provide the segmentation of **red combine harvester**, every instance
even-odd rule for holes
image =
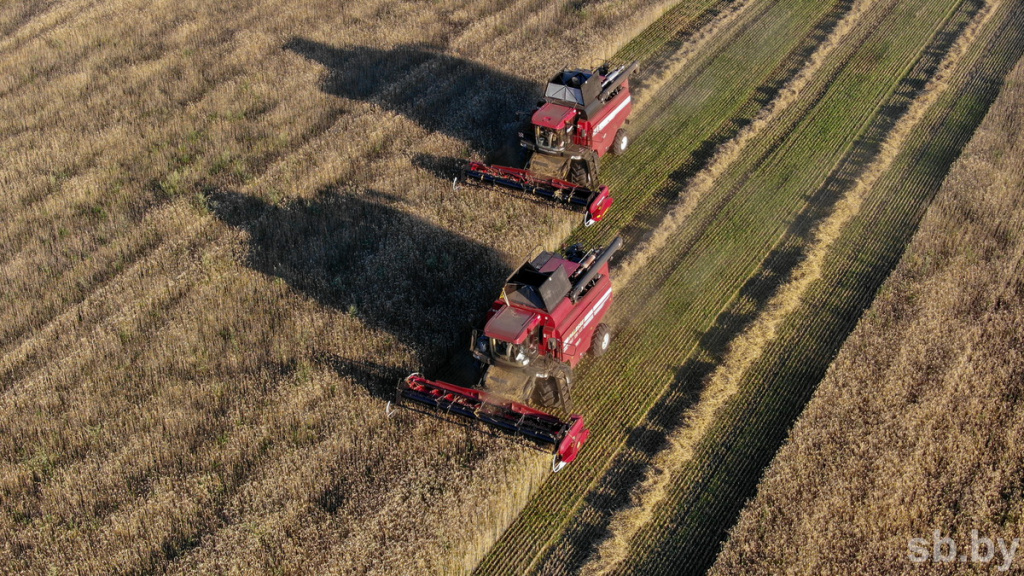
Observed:
[[[530,117],[530,122],[519,133],[520,143],[530,154],[524,169],[471,162],[463,175],[467,181],[477,181],[520,190],[563,203],[567,206],[586,210],[585,225],[589,226],[602,219],[614,201],[607,186],[598,184],[599,160],[609,151],[616,154],[625,151],[629,141],[624,126],[632,109],[628,77],[639,68],[635,61],[609,72],[606,68],[565,70],[555,75],[547,85],[544,98]]]
[[[575,459],[589,435],[582,416],[573,412],[571,393],[574,368],[587,352],[598,357],[607,350],[610,342],[610,330],[601,322],[612,301],[612,286],[609,274],[609,260],[621,246],[621,238],[617,238],[606,248],[584,252],[578,245],[566,250],[565,256],[543,251],[508,278],[501,295],[489,310],[483,330],[474,333],[471,352],[483,368],[476,388],[467,388],[413,374],[398,383],[395,403],[402,405],[408,401],[433,408],[440,412],[478,420],[552,448],[554,453],[552,467],[556,472]],[[563,420],[538,408],[560,408],[569,418]]]

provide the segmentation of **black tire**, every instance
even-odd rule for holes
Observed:
[[[573,373],[570,366],[562,364],[555,368],[551,374],[551,380],[553,385],[557,388],[559,401],[563,409],[567,412],[572,412],[573,408],[573,404],[571,396],[571,389],[573,381]]]
[[[608,326],[602,323],[597,326],[593,335],[591,345],[591,352],[594,357],[600,357],[606,353],[610,346],[611,332]]]
[[[581,186],[590,186],[590,175],[584,163],[577,161],[573,161],[570,163],[569,174],[569,180],[572,182]]]
[[[553,407],[558,405],[557,383],[551,377],[546,378],[537,378],[534,384],[534,388],[532,394],[532,403],[540,407]]]
[[[611,149],[611,152],[616,155],[624,153],[628,146],[629,142],[628,134],[626,133],[625,129],[621,129],[616,132]]]
[[[531,402],[535,405],[542,408],[551,408],[560,406],[567,411],[571,411],[573,406],[571,398],[571,387],[573,379],[572,369],[567,365],[560,364],[551,368],[545,377],[536,378],[531,396]]]

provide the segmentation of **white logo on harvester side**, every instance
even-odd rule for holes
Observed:
[[[570,346],[574,344],[581,332],[587,325],[593,321],[597,314],[607,303],[611,296],[612,291],[608,290],[597,302],[590,312],[586,316],[582,322],[576,327],[570,335],[563,343],[563,352],[567,352]]]
[[[627,96],[625,100],[621,103],[603,120],[596,126],[593,132],[595,133],[599,132],[615,117],[621,112],[624,107],[628,105],[631,101],[631,97]]]

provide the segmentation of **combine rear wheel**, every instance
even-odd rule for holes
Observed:
[[[553,385],[557,387],[559,400],[562,407],[566,412],[572,412],[573,408],[573,403],[571,397],[571,388],[573,380],[573,376],[572,369],[567,365],[562,364],[555,368],[551,374]]]
[[[612,153],[618,155],[624,153],[628,145],[629,141],[627,133],[624,129],[621,129],[616,132],[611,149]]]
[[[594,333],[591,346],[591,352],[594,357],[600,357],[606,353],[610,346],[611,333],[609,327],[605,324],[602,323],[597,326]]]
[[[532,402],[541,407],[548,408],[556,406],[558,402],[557,387],[552,378],[536,378],[534,382],[534,386],[532,394]]]
[[[532,395],[532,402],[540,407],[549,408],[561,406],[565,411],[571,411],[573,407],[570,393],[573,376],[571,368],[567,365],[560,364],[550,368],[546,376],[535,379]]]

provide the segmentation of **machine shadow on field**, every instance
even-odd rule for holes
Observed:
[[[449,156],[441,156],[424,153],[415,154],[411,159],[412,165],[426,171],[439,178],[446,181],[450,181],[461,176],[466,163],[465,159],[462,159]]]
[[[471,328],[481,321],[494,296],[494,290],[511,271],[502,256],[494,250],[395,208],[385,196],[372,192],[356,195],[327,187],[310,199],[296,199],[279,206],[235,191],[218,190],[207,193],[208,206],[221,221],[250,234],[246,264],[258,272],[284,280],[292,288],[321,303],[360,319],[366,325],[391,333],[400,344],[414,349],[423,366],[410,366],[401,373],[383,365],[349,360],[327,351],[315,351],[314,360],[362,383],[376,396],[390,398],[396,378],[416,369],[433,371],[444,365],[462,344],[468,342]],[[382,346],[379,341],[366,346]]]
[[[510,162],[518,158],[517,113],[530,111],[534,102],[542,96],[541,83],[524,80],[469,60],[452,56],[430,46],[406,45],[386,50],[363,46],[338,48],[316,41],[294,37],[282,47],[326,67],[326,74],[320,86],[325,93],[345,98],[368,101],[413,120],[427,130],[446,134],[463,141],[488,156],[487,160]],[[365,134],[351,134],[351,138],[364,138]]]

